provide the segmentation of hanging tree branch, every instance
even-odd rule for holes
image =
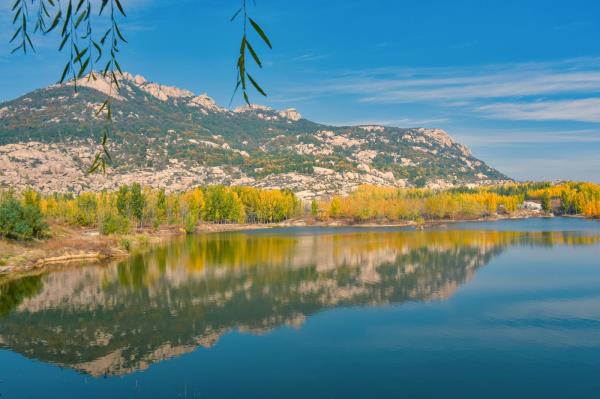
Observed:
[[[101,141],[101,148],[95,156],[88,173],[100,170],[104,172],[111,159],[107,146],[108,140],[112,133],[112,102],[114,94],[120,91],[119,77],[123,74],[117,58],[121,45],[127,42],[118,25],[118,18],[127,16],[120,0],[100,0],[99,17],[107,14],[109,27],[98,41],[94,40],[92,29],[92,11],[91,0],[61,0],[67,5],[64,14],[60,0],[14,0],[12,7],[13,16],[12,23],[15,29],[9,42],[15,45],[11,53],[22,50],[24,54],[29,50],[36,52],[29,33],[30,8],[36,5],[34,33],[48,34],[60,26],[60,40],[59,51],[67,50],[68,58],[58,83],[64,83],[68,76],[73,82],[74,88],[77,92],[77,81],[88,74],[88,79],[98,79],[93,68],[105,58],[106,63],[101,72],[103,78],[109,81],[110,89],[106,99],[96,113],[97,117],[104,112],[106,116]],[[268,95],[248,71],[247,54],[249,54],[255,65],[262,69],[263,64],[249,39],[251,31],[260,38],[265,45],[272,49],[271,42],[260,25],[248,15],[247,0],[241,0],[241,5],[231,18],[233,22],[239,15],[243,20],[243,34],[236,66],[236,84],[232,98],[240,89],[245,102],[250,105],[248,90],[250,86],[263,96]]]
[[[248,31],[248,24],[252,27],[255,32],[269,48],[272,48],[271,42],[259,24],[248,15],[247,0],[242,0],[242,5],[233,15],[230,20],[233,21],[240,15],[242,19],[243,29],[243,34],[236,66],[236,84],[230,104],[238,90],[241,90],[244,101],[250,106],[250,102],[248,94],[248,82],[252,86],[262,95],[266,97],[268,95],[257,82],[249,73],[246,62],[248,52],[256,65],[262,69],[262,63],[258,55],[251,44]]]
[[[28,31],[29,8],[27,0],[15,0],[12,7],[13,15],[12,25],[16,27],[14,33],[9,42],[10,43],[18,43],[18,45],[12,49],[11,54],[21,50],[26,54],[28,48],[35,52],[35,50]]]
[[[110,16],[110,26],[101,39],[99,45],[92,41],[92,45],[96,47],[99,53],[98,61],[102,53],[102,48],[107,49],[109,54],[107,62],[102,72],[104,80],[108,78],[110,85],[109,94],[97,113],[99,116],[105,109],[106,115],[106,119],[101,142],[101,149],[96,155],[90,168],[88,173],[92,173],[99,169],[106,173],[106,165],[112,161],[107,145],[108,139],[112,134],[112,106],[113,90],[119,91],[120,87],[117,72],[120,77],[123,73],[117,59],[119,51],[119,45],[127,42],[120,30],[117,21],[117,12],[126,18],[125,12],[119,0],[102,0],[100,14],[101,16],[108,4]]]

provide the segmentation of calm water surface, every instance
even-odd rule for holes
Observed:
[[[387,397],[420,398],[600,398],[600,222],[558,218],[503,222],[448,225],[446,229],[423,231],[388,229],[290,229],[192,236],[113,265],[58,267],[14,281],[0,283],[0,393],[2,398],[326,398],[335,397],[364,398]]]

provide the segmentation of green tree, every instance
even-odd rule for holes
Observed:
[[[552,210],[551,207],[551,199],[549,194],[548,191],[544,191],[544,192],[541,198],[541,204],[542,208],[545,212],[549,212]]]
[[[104,235],[117,234],[126,234],[129,230],[129,219],[119,214],[109,213],[104,215],[100,221],[100,233]]]
[[[86,192],[79,195],[76,200],[77,207],[76,218],[75,223],[80,226],[95,226],[97,222],[98,201],[95,194]]]
[[[121,216],[129,217],[129,188],[126,184],[122,186],[120,186],[117,195],[116,206],[118,211]]]
[[[159,224],[163,223],[166,219],[167,213],[167,199],[164,188],[161,188],[157,194],[156,207],[156,222]]]
[[[138,182],[131,185],[131,195],[130,199],[131,209],[132,216],[137,219],[139,224],[142,224],[144,212],[144,210],[146,203],[144,195],[142,192],[141,186]]]
[[[222,205],[225,201],[225,188],[220,185],[215,186],[209,186],[206,190],[204,215],[204,219],[208,221],[221,222],[224,218],[223,212]]]
[[[241,223],[245,221],[245,206],[235,190],[219,185],[214,186],[209,186],[206,190],[204,212],[204,219],[208,221],[223,222],[236,222]]]
[[[48,227],[44,220],[39,207],[33,204],[22,204],[16,199],[12,193],[4,193],[0,199],[0,237],[22,240],[27,240],[35,238],[42,238],[46,236]]]
[[[317,199],[313,199],[311,203],[311,214],[313,217],[317,217],[318,215],[318,204],[316,200]]]
[[[340,199],[338,197],[334,197],[331,201],[330,206],[330,216],[334,218],[338,217],[340,215],[341,205]]]
[[[38,207],[40,206],[40,202],[41,198],[40,194],[38,192],[31,188],[26,188],[22,193],[23,203],[26,205],[32,205]]]
[[[568,191],[566,190],[565,190],[561,192],[561,210],[563,214],[572,214],[573,212],[573,202],[572,197]]]

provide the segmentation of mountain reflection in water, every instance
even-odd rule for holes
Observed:
[[[119,263],[104,265],[55,268],[42,274],[29,276],[0,284],[0,346],[42,361],[73,368],[94,376],[123,374],[146,368],[153,363],[191,351],[200,346],[210,348],[224,334],[232,330],[262,333],[282,325],[301,326],[306,317],[326,309],[341,306],[375,306],[413,301],[442,300],[452,295],[460,285],[469,281],[477,270],[509,246],[520,245],[544,246],[597,244],[600,236],[563,232],[458,231],[378,231],[310,234],[280,233],[237,233],[190,236]]]

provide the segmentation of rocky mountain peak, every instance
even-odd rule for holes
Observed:
[[[279,111],[278,115],[289,120],[293,121],[297,121],[301,119],[301,115],[296,109],[292,108],[290,108],[283,110]]]
[[[238,113],[242,113],[256,111],[272,112],[276,111],[273,108],[266,106],[258,104],[251,104],[249,105],[247,104],[242,106],[236,107],[233,111],[233,112]]]

